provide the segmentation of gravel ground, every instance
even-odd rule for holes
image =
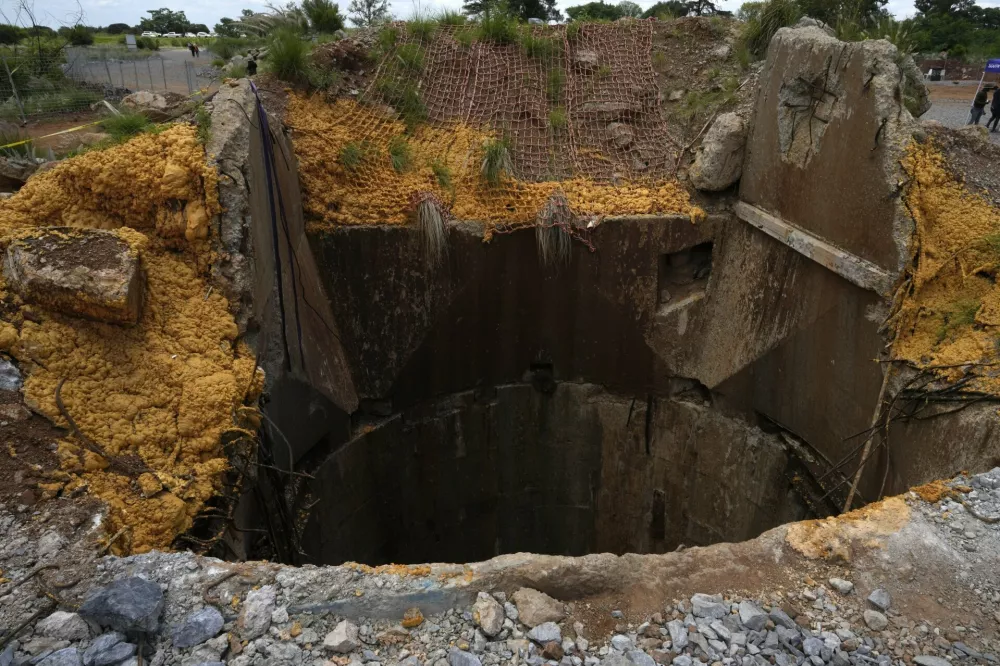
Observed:
[[[957,100],[933,100],[931,109],[920,118],[924,120],[933,120],[939,122],[948,127],[955,128],[961,128],[967,124],[970,113],[970,102]],[[991,142],[1000,144],[1000,133],[990,133]],[[979,124],[984,125],[989,116],[988,110]]]

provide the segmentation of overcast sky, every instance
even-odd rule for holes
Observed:
[[[222,16],[238,17],[242,8],[249,8],[264,12],[265,0],[215,0],[208,2],[201,0],[155,0],[145,3],[134,0],[79,0],[79,6],[76,0],[35,0],[35,10],[38,22],[55,27],[73,22],[81,5],[85,15],[84,23],[104,26],[113,23],[137,24],[146,9],[158,8],[164,5],[175,11],[183,10],[191,23],[204,23],[211,29]],[[421,9],[432,13],[446,8],[461,9],[462,0],[421,0]],[[913,0],[889,0],[887,8],[899,18],[913,15]],[[406,18],[414,13],[414,2],[410,0],[390,0],[393,13],[397,18]],[[12,18],[12,12],[17,0],[0,0],[0,4],[8,18]],[[734,11],[739,7],[743,0],[721,0],[721,8]],[[560,8],[580,4],[587,0],[558,0]],[[646,9],[657,0],[638,0],[638,4]],[[986,6],[1000,6],[1000,0],[988,0],[979,4]],[[349,0],[340,0],[341,13],[345,13]]]

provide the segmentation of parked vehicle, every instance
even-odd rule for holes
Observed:
[[[194,38],[198,36],[196,33],[190,32],[188,32],[184,34],[184,37],[189,38]]]
[[[169,32],[161,35],[162,37],[167,38],[178,38],[182,36],[178,33],[174,32]]]
[[[160,36],[159,33],[151,31],[145,31],[141,33],[141,37],[151,37],[155,38]]]
[[[197,32],[195,36],[201,38],[206,38],[214,36],[207,32]]]

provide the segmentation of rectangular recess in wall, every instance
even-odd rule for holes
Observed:
[[[712,257],[713,243],[709,241],[675,252],[661,255],[658,261],[657,304],[657,315],[665,315],[679,308],[686,307],[700,300],[705,294],[712,268]]]

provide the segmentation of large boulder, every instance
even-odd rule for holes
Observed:
[[[547,622],[559,622],[566,617],[564,605],[557,600],[539,591],[528,588],[520,588],[511,598],[517,609],[520,621],[531,628]]]
[[[165,122],[178,117],[189,111],[193,110],[195,103],[187,97],[181,94],[167,91],[163,92],[137,91],[127,96],[122,99],[121,106],[132,111],[141,113],[154,122]]]
[[[141,313],[144,281],[139,259],[140,243],[135,239],[130,240],[115,232],[87,229],[43,228],[30,231],[12,241],[6,249],[3,272],[9,286],[24,300],[50,310],[110,323],[134,326]]]
[[[746,143],[746,126],[742,118],[734,112],[720,114],[709,129],[689,171],[690,181],[697,189],[707,191],[720,191],[728,188],[738,181],[742,174],[744,152]]]

